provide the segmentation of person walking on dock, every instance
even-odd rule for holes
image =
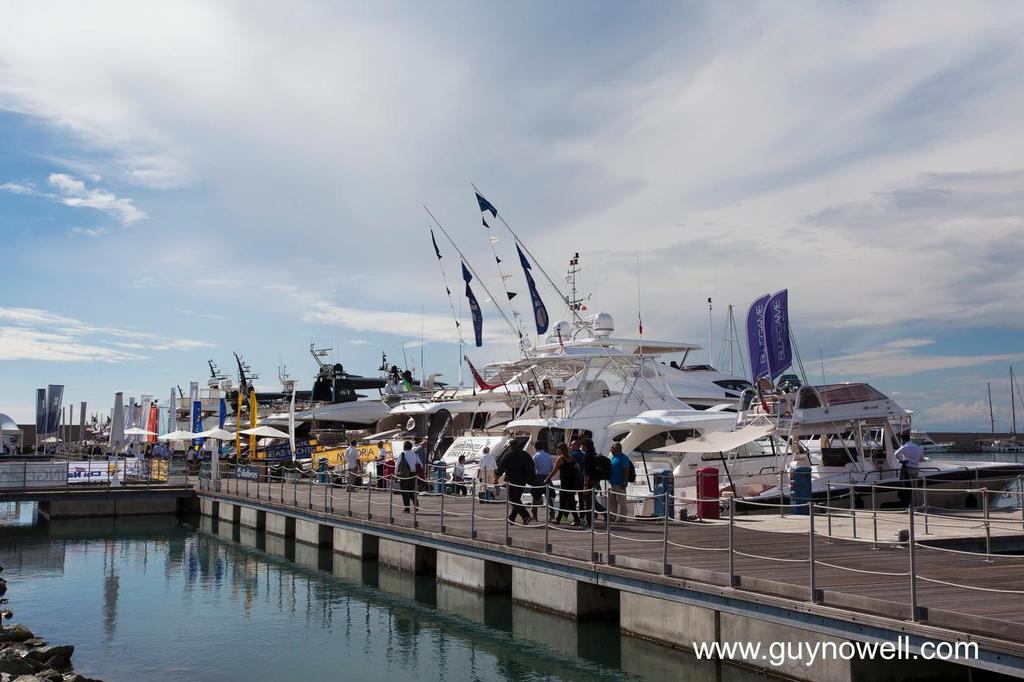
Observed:
[[[550,511],[553,493],[547,486],[547,480],[553,469],[553,461],[551,456],[539,441],[535,446],[535,452],[533,456],[534,468],[534,485],[530,490],[532,501],[532,520],[538,520],[538,508],[543,501],[548,509],[548,518],[552,517]]]
[[[399,456],[396,468],[396,475],[401,493],[404,513],[409,513],[412,504],[416,504],[417,473],[422,470],[418,457],[414,451],[411,441],[404,441],[403,451]]]
[[[552,470],[544,482],[549,485],[553,477],[557,474],[559,478],[560,487],[558,508],[554,520],[554,524],[560,524],[563,518],[571,514],[573,518],[573,526],[580,526],[580,520],[577,510],[575,490],[579,489],[582,483],[581,470],[575,458],[564,443],[559,443],[554,450],[557,457]]]
[[[628,509],[626,489],[633,465],[630,459],[622,451],[621,443],[616,442],[611,445],[611,475],[609,479],[608,504],[610,512],[610,523],[625,521],[628,517]]]
[[[490,485],[495,478],[497,465],[495,456],[491,452],[490,447],[484,446],[478,466],[478,479],[483,485],[482,500],[494,500],[494,495]]]
[[[507,488],[508,499],[511,505],[509,520],[514,523],[520,515],[523,520],[523,525],[528,525],[531,519],[530,513],[522,503],[521,498],[527,486],[531,486],[535,483],[534,470],[534,460],[522,447],[516,447],[505,455],[495,474],[494,481],[496,485],[500,476],[504,475]]]
[[[357,441],[352,440],[345,452],[346,474],[346,482],[347,488],[350,492],[354,486],[358,484],[358,475],[360,463],[359,460],[359,452],[357,448]]]

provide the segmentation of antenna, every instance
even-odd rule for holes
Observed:
[[[320,369],[322,369],[328,364],[323,361],[324,358],[328,358],[331,348],[316,348],[314,343],[310,343],[309,351]]]
[[[708,351],[708,363],[713,366],[714,362],[713,353],[713,331],[712,308],[712,297],[707,298],[709,324]]]

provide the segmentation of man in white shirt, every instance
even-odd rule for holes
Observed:
[[[897,460],[906,465],[907,471],[908,478],[917,478],[920,465],[924,458],[924,448],[911,440],[909,435],[903,435],[904,444],[894,453]]]
[[[417,468],[421,466],[417,456],[410,441],[404,441],[403,450],[396,460],[395,474],[401,494],[404,513],[410,513],[410,505],[416,503],[416,480]]]
[[[357,441],[352,440],[345,453],[346,475],[347,488],[351,490],[354,485],[358,485],[357,478],[360,464],[359,459],[359,452],[356,446]]]
[[[491,486],[494,482],[495,473],[497,469],[496,457],[491,452],[490,447],[485,446],[480,459],[477,477],[483,484],[483,493],[484,499],[494,499],[494,495]]]

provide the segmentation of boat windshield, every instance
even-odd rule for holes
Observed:
[[[837,405],[881,400],[885,400],[886,396],[867,384],[858,383],[856,384],[838,384],[814,387],[814,390],[807,390],[802,392],[800,404],[800,409],[808,409],[822,406],[822,402],[829,405]]]

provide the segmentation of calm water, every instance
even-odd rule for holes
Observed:
[[[75,669],[106,680],[283,680],[374,679],[379,682],[446,679],[471,680],[764,680],[748,671],[697,661],[691,656],[620,635],[613,624],[582,624],[512,605],[508,597],[486,597],[315,548],[204,518],[189,522],[170,517],[37,522],[33,505],[0,504],[0,559],[16,618],[52,642],[76,644]]]

